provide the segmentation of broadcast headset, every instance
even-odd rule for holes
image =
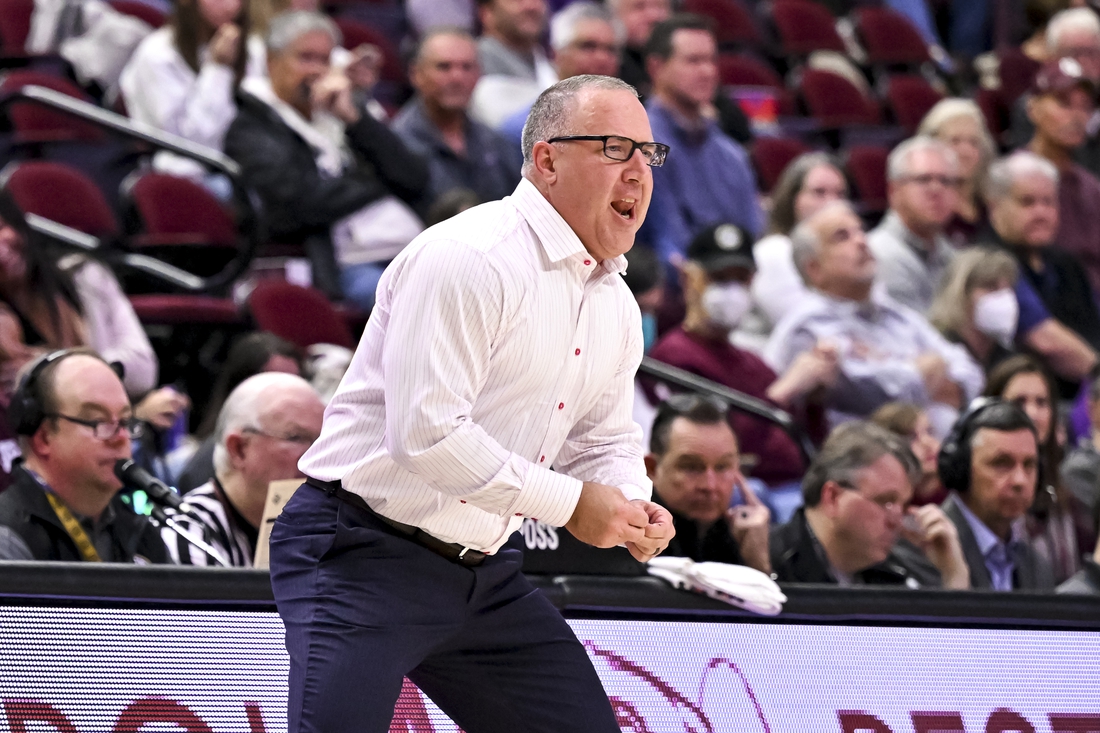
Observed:
[[[40,386],[41,375],[47,367],[73,355],[85,355],[102,360],[94,351],[80,348],[53,351],[38,358],[27,370],[20,380],[11,400],[8,410],[9,425],[17,435],[30,436],[36,432],[46,417]],[[107,364],[122,379],[124,371],[123,366],[119,361]]]

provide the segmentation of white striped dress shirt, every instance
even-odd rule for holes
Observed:
[[[395,259],[381,279],[375,308],[350,366],[325,413],[321,436],[299,461],[302,472],[321,480],[339,480],[384,516],[419,527],[442,540],[486,552],[496,551],[527,516],[560,527],[572,516],[584,480],[618,486],[629,499],[649,499],[652,487],[645,473],[640,429],[632,419],[633,379],[643,352],[640,312],[620,274],[625,268],[625,257],[596,262],[566,222],[529,181],[523,179],[511,197],[475,207],[422,233]]]

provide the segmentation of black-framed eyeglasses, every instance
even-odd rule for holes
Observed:
[[[576,141],[599,141],[603,143],[603,154],[610,159],[621,162],[629,161],[636,150],[640,151],[646,164],[652,167],[658,167],[662,166],[670,150],[668,145],[656,142],[637,142],[627,137],[611,135],[572,135],[555,137],[545,141],[549,143]]]
[[[862,493],[858,487],[846,481],[837,481],[837,484],[846,490],[855,492],[855,494],[864,500],[875,504],[886,513],[893,513],[904,514],[907,505],[889,496],[869,497]]]
[[[58,413],[50,413],[45,417],[65,420],[69,422],[89,428],[96,439],[104,441],[114,438],[121,430],[125,430],[130,438],[139,438],[144,432],[144,423],[136,418],[130,417],[116,421],[108,420],[93,420],[78,418]]]
[[[293,434],[286,436],[277,435],[265,432],[257,428],[244,428],[242,432],[258,435],[275,440],[307,445],[311,445],[315,441],[315,437],[306,435],[297,434]]]

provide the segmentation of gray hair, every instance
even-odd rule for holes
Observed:
[[[218,415],[213,435],[214,445],[213,461],[216,474],[224,474],[230,470],[229,454],[225,444],[228,436],[246,430],[263,430],[268,410],[277,403],[278,397],[287,393],[308,391],[316,395],[316,390],[304,379],[296,375],[280,372],[262,372],[242,381],[228,396]]]
[[[320,31],[329,35],[336,47],[342,44],[342,34],[332,19],[323,13],[312,11],[290,11],[277,14],[271,21],[264,41],[269,54],[280,54],[299,38],[307,33]]]
[[[1088,32],[1100,39],[1100,21],[1094,11],[1086,7],[1077,7],[1060,11],[1053,16],[1047,26],[1045,38],[1048,50],[1054,54],[1058,54],[1064,36],[1067,32],[1078,31]]]
[[[893,149],[887,158],[887,180],[894,183],[910,174],[910,161],[913,155],[920,152],[932,152],[938,154],[954,171],[958,171],[958,159],[954,150],[938,139],[924,135],[918,135],[902,142]]]
[[[536,143],[560,136],[571,134],[572,113],[575,99],[581,92],[590,90],[627,91],[636,96],[637,90],[627,83],[612,77],[593,75],[580,75],[560,81],[543,91],[536,100],[530,111],[522,132],[523,174],[528,175],[533,167],[533,148]]]
[[[809,262],[816,260],[821,246],[821,240],[816,223],[820,216],[839,207],[854,214],[854,210],[848,201],[839,200],[830,202],[795,226],[790,235],[792,246],[792,258],[796,268],[804,280],[808,285],[807,267]]]
[[[806,507],[815,507],[820,503],[823,486],[830,481],[857,489],[858,474],[885,456],[892,456],[900,463],[911,485],[915,487],[921,476],[920,464],[903,438],[880,426],[866,421],[852,421],[838,426],[829,436],[809,467],[802,481],[803,500]]]
[[[978,106],[973,100],[955,97],[944,99],[935,104],[923,118],[917,131],[918,135],[931,137],[939,139],[943,126],[956,119],[963,118],[971,119],[978,125],[983,162],[987,162],[996,154],[996,146],[983,114]]]
[[[549,39],[551,48],[555,51],[560,51],[575,42],[578,25],[585,21],[598,21],[607,23],[612,27],[615,37],[616,43],[621,46],[625,43],[626,31],[621,21],[613,15],[611,11],[603,5],[585,0],[581,2],[575,2],[567,6],[553,16],[550,22],[550,30]]]
[[[988,203],[1000,201],[1009,195],[1016,180],[1022,177],[1038,175],[1046,177],[1057,186],[1059,182],[1059,173],[1053,163],[1029,151],[1021,150],[994,161],[989,169],[985,185],[984,196]]]

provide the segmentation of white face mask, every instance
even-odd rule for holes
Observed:
[[[1017,328],[1019,308],[1014,292],[1009,289],[1002,289],[980,296],[977,300],[974,307],[974,324],[977,330],[1005,345],[1011,344]]]
[[[751,297],[748,290],[743,284],[735,282],[713,283],[707,286],[702,295],[701,304],[711,322],[717,326],[730,329],[736,328],[751,306]]]

